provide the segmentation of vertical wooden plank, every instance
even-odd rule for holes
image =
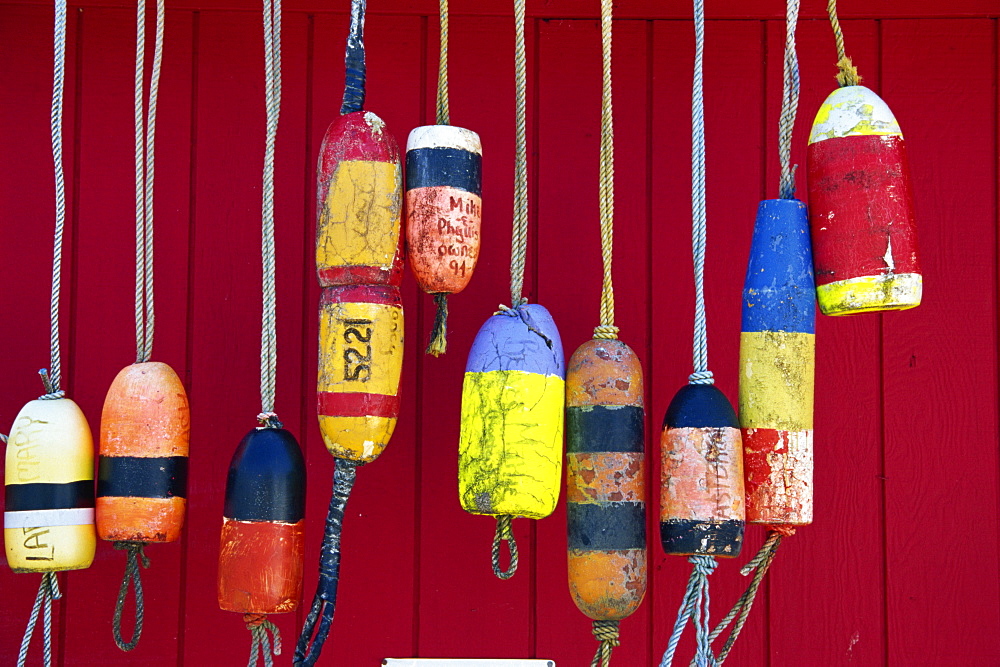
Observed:
[[[814,424],[815,460],[815,522],[784,541],[768,577],[770,583],[771,659],[774,664],[881,664],[885,658],[882,479],[882,450],[878,334],[878,316],[836,318],[817,315],[817,361]],[[797,34],[802,90],[793,140],[792,163],[800,165],[796,175],[797,197],[807,202],[805,148],[813,119],[823,100],[836,88],[836,53],[829,21],[801,21]],[[783,21],[768,21],[768,47],[765,198],[777,197],[779,176],[777,128],[781,105],[782,67],[785,27]],[[864,78],[863,84],[877,91],[879,78],[875,21],[842,21],[848,51]],[[844,465],[842,444],[850,443],[850,465]]]
[[[449,58],[451,122],[479,133],[483,147],[483,217],[481,253],[470,286],[449,300],[448,353],[438,358],[423,356],[421,431],[422,445],[419,656],[524,658],[530,655],[532,551],[530,519],[513,521],[514,534],[520,550],[520,566],[515,576],[506,582],[495,578],[490,565],[490,550],[496,523],[491,517],[470,515],[461,509],[457,496],[457,457],[462,384],[468,352],[479,328],[501,303],[509,305],[509,273],[513,186],[514,130],[513,21],[512,16],[472,17],[452,15],[450,23]],[[426,101],[423,122],[433,123],[439,41],[437,16],[427,20]],[[533,24],[525,26],[528,55],[528,136],[531,143],[533,123],[531,93],[535,81]],[[422,327],[413,331],[419,354],[424,354],[431,319],[427,316]],[[525,294],[534,302],[530,267],[534,249],[530,242]],[[429,296],[420,293],[428,314],[433,312]],[[529,156],[529,180],[534,169]]]
[[[104,397],[117,371],[135,361],[134,288],[135,264],[135,197],[133,104],[135,33],[135,10],[94,10],[88,13],[89,27],[83,45],[83,85],[90,93],[82,106],[79,185],[79,237],[75,286],[78,297],[74,344],[83,351],[75,365],[80,403],[90,418],[96,446]],[[183,374],[184,358],[187,227],[186,223],[188,155],[184,148],[190,138],[187,110],[190,91],[190,12],[171,13],[165,28],[164,60],[158,108],[155,203],[156,240],[155,261],[157,327],[153,355]],[[181,554],[180,544],[151,545],[146,552],[154,565],[143,573],[146,624],[136,652],[125,654],[115,646],[110,625],[125,562],[124,553],[113,549],[110,543],[99,541],[97,557],[89,573],[86,591],[65,598],[67,660],[80,659],[83,645],[100,655],[106,664],[123,664],[140,657],[149,664],[176,663],[177,643],[176,618],[180,602],[178,585]],[[128,599],[123,622],[123,637],[130,637],[134,616],[132,599]],[[148,41],[151,62],[152,35]]]
[[[5,7],[0,22],[0,57],[6,65],[0,69],[0,85],[16,103],[0,105],[0,126],[8,129],[0,134],[0,154],[18,157],[0,161],[0,207],[5,213],[2,225],[6,242],[0,245],[0,284],[4,284],[5,304],[12,317],[5,333],[4,382],[0,388],[0,431],[7,434],[21,406],[43,394],[36,370],[49,365],[49,312],[55,206],[54,179],[49,123],[53,71],[53,13],[48,7]],[[82,25],[76,12],[70,11],[67,20],[67,47],[63,129],[67,206],[66,229],[64,239],[64,271],[72,271],[76,238],[73,225],[74,206],[73,169],[77,155],[74,126],[81,97],[77,88],[77,48]],[[0,626],[8,629],[0,640],[0,660],[14,663],[40,580],[39,575],[13,574],[5,564],[0,569],[0,582],[6,602],[0,609]],[[63,376],[72,382],[74,357],[67,334],[63,339]],[[53,637],[61,651],[62,619],[61,602],[53,607]],[[68,332],[72,310],[71,296],[66,289],[61,307],[62,331]],[[60,576],[60,585],[81,578],[83,572]],[[41,654],[40,642],[37,638],[31,649],[33,657]]]
[[[195,224],[192,321],[191,334],[197,342],[191,349],[192,463],[190,487],[185,599],[188,611],[184,629],[184,663],[197,664],[208,656],[248,654],[249,637],[240,618],[217,609],[216,583],[221,505],[229,459],[242,436],[255,425],[259,408],[259,351],[261,303],[260,194],[264,144],[263,35],[259,13],[203,13],[199,15],[197,141]],[[279,359],[276,410],[293,431],[300,421],[298,389],[301,385],[301,320],[298,316],[303,270],[301,263],[303,194],[300,177],[304,146],[305,16],[286,14],[283,27],[283,112],[277,140],[275,196]],[[272,618],[287,638],[298,632],[295,613]]]
[[[341,573],[336,614],[322,661],[335,664],[348,659],[359,664],[379,664],[385,656],[410,656],[415,609],[413,559],[417,527],[413,522],[415,450],[415,412],[416,380],[414,361],[421,348],[415,338],[416,295],[413,283],[406,279],[402,288],[406,334],[401,395],[401,415],[389,445],[378,460],[359,469],[344,520]],[[420,48],[421,20],[417,17],[390,17],[369,14],[365,28],[367,75],[365,109],[379,115],[404,151],[408,128],[415,124],[420,104]],[[307,609],[315,592],[321,536],[331,492],[333,460],[324,447],[316,422],[315,395],[316,333],[319,292],[314,269],[315,218],[312,212],[305,226],[308,250],[307,280],[312,297],[306,305],[307,337],[310,378],[303,398],[309,435],[306,453],[309,468],[305,601]],[[344,50],[349,21],[346,14],[315,15],[311,162],[314,170],[320,143],[329,124],[339,115],[343,92]],[[315,171],[310,172],[310,191],[315,193]]]
[[[553,21],[540,24],[538,211],[539,231],[539,287],[560,328],[567,360],[579,345],[592,337],[599,320],[602,268],[598,199],[599,150],[601,131],[601,31],[597,21]],[[613,27],[613,77],[615,121],[615,260],[613,265],[617,322],[621,338],[646,362],[649,311],[648,291],[649,259],[646,250],[650,231],[646,205],[648,194],[645,173],[647,162],[647,22],[617,20]],[[588,664],[599,644],[591,632],[592,622],[576,608],[568,590],[565,493],[554,515],[538,524],[537,609],[537,657],[555,659],[558,664]],[[651,605],[645,603],[619,626],[621,646],[613,651],[616,664],[650,664],[648,628]],[[646,536],[649,550],[659,549],[656,533]],[[647,498],[656,484],[647,480]],[[555,222],[575,220],[571,227]],[[646,452],[647,475],[651,454]],[[567,261],[576,268],[566,271]]]
[[[1000,659],[998,583],[995,577],[984,577],[980,566],[951,544],[926,539],[913,529],[912,516],[933,529],[970,531],[977,552],[996,553],[998,542],[996,517],[982,521],[984,508],[994,508],[997,490],[996,245],[995,211],[997,174],[989,165],[995,164],[996,126],[994,101],[988,93],[997,75],[987,54],[993,53],[994,28],[988,20],[949,21],[887,21],[883,22],[882,95],[895,113],[906,138],[915,189],[925,287],[923,304],[917,310],[883,315],[883,370],[886,458],[889,638],[889,662],[994,664]],[[933,55],[932,68],[917,68],[913,61],[916,51]],[[946,140],[940,131],[944,116],[950,108],[958,111],[949,117]],[[914,447],[911,432],[919,424],[921,445]]]
[[[761,69],[762,47],[760,26],[754,22],[708,21],[706,28],[704,83],[706,142],[708,243],[705,278],[709,342],[709,367],[715,375],[716,385],[735,403],[736,395],[741,288],[760,185]],[[662,205],[653,209],[653,248],[657,256],[671,259],[654,261],[652,307],[654,354],[651,363],[655,384],[652,405],[654,417],[652,480],[659,485],[659,433],[666,406],[690,375],[694,295],[691,250],[691,92],[694,40],[690,21],[657,21],[655,27],[653,53],[653,144],[652,187]],[[658,658],[665,650],[691,568],[686,559],[666,556],[658,544],[650,552],[655,595],[653,602],[653,654]],[[710,580],[714,620],[722,618],[742,592],[747,580],[737,574],[740,565],[755,553],[763,537],[760,530],[748,526],[742,555],[736,559],[722,559]],[[748,621],[728,662],[744,665],[767,664],[767,627],[759,609]],[[688,626],[677,654],[677,661],[687,660],[694,650],[693,630]]]

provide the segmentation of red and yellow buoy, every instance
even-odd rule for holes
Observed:
[[[188,399],[180,379],[168,365],[160,362],[147,362],[129,365],[117,375],[107,395],[102,412],[96,509],[97,531],[102,540],[151,543],[175,541],[179,538],[185,517],[190,426]]]
[[[5,458],[5,488],[4,539],[8,565],[16,572],[50,572],[88,568],[93,561],[96,547],[94,523],[94,461],[92,435],[85,416],[75,402],[66,398],[30,400],[19,412],[9,435]]]
[[[829,315],[843,315],[871,311],[900,310],[919,306],[922,294],[922,276],[918,261],[915,219],[909,169],[902,133],[894,115],[884,101],[863,85],[838,87],[823,103],[812,126],[807,154],[810,212],[817,298],[822,312]]]

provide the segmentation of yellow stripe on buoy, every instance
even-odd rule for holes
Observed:
[[[740,377],[739,390],[740,422],[743,428],[764,428],[794,431],[813,429],[813,411],[815,352],[815,334],[809,333],[777,331],[745,331],[740,334]]]

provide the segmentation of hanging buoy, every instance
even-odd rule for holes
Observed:
[[[748,523],[806,525],[812,522],[813,416],[815,353],[815,294],[806,206],[801,201],[781,199],[762,201],[758,210],[743,294],[742,329],[740,340],[739,422],[742,428]]]
[[[479,137],[475,132],[451,125],[434,125],[415,128],[409,135],[406,153],[406,175],[407,243],[410,266],[422,290],[438,297],[438,320],[446,315],[446,296],[462,291],[469,283],[479,255],[482,207],[481,190],[481,172],[482,150]],[[437,355],[444,351],[443,335],[436,346],[434,339],[427,352]]]
[[[908,309],[919,305],[922,293],[922,276],[918,261],[915,220],[909,170],[902,133],[892,112],[881,98],[864,86],[852,85],[837,89],[825,100],[814,121],[807,149],[809,201],[818,303],[823,314],[841,315],[872,311]]]
[[[220,544],[218,587],[218,600],[221,609],[246,614],[273,614],[296,610],[301,597],[304,560],[304,538],[305,466],[299,445],[290,432],[281,428],[255,428],[243,438],[232,458],[226,482],[224,513]]]
[[[636,354],[624,343],[616,339],[600,340],[594,339],[581,344],[569,361],[566,380],[567,502],[569,586],[573,598],[580,611],[595,621],[619,621],[634,612],[643,599],[646,587],[646,555],[644,417],[642,370]]]
[[[361,463],[371,462],[383,451],[394,430],[399,411],[399,388],[401,375],[403,344],[403,311],[399,288],[392,286],[357,285],[325,288],[321,294],[318,399],[320,429],[328,451],[335,457]]]
[[[66,398],[49,400],[34,400],[27,403],[17,415],[8,438],[5,459],[4,541],[8,564],[14,572],[48,572],[88,568],[94,559],[96,544],[94,524],[94,468],[92,435],[85,416],[75,402]]]
[[[318,168],[317,208],[318,214],[316,260],[320,285],[324,287],[339,285],[401,285],[403,257],[400,241],[402,177],[399,152],[395,139],[385,129],[385,122],[369,111],[355,111],[338,117],[329,127],[321,144]]]
[[[665,553],[677,555],[705,555],[731,558],[739,555],[743,541],[745,514],[743,469],[740,427],[731,404],[722,392],[712,384],[689,384],[679,389],[666,411],[661,439],[661,504],[660,525],[662,545]]]
[[[168,365],[160,362],[147,362],[130,365],[119,372],[109,390],[102,413],[96,509],[97,530],[101,539],[113,541],[170,542],[179,539],[185,516],[190,423],[188,402],[181,380]]]

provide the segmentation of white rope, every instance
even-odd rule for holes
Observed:
[[[266,136],[262,196],[262,267],[263,271],[262,290],[261,388],[262,413],[273,413],[275,398],[277,351],[276,346],[276,298],[275,275],[274,206],[274,158],[281,99],[281,0],[263,0],[263,13],[265,70]]]
[[[515,28],[515,93],[516,113],[515,136],[516,141],[515,156],[514,207],[512,238],[511,273],[511,307],[516,308],[527,301],[522,297],[527,247],[528,213],[528,194],[526,140],[526,60],[525,37],[525,0],[514,0]]]
[[[63,233],[66,213],[65,182],[63,166],[63,137],[62,132],[65,71],[67,5],[66,0],[55,0],[54,37],[54,70],[50,120],[51,138],[55,177],[56,212],[50,310],[50,368],[48,381],[51,385],[51,390],[47,386],[47,393],[58,393],[61,389],[61,358],[59,328],[59,304],[60,300]]]
[[[704,269],[707,239],[706,198],[706,174],[703,81],[704,23],[704,0],[694,0],[694,22],[696,42],[692,100],[692,239],[695,286],[695,313],[693,351],[693,362],[694,372],[688,377],[691,384],[714,384],[713,375],[708,369],[707,329],[704,292]]]
[[[45,667],[51,667],[52,649],[52,601],[60,599],[62,595],[59,589],[57,576],[55,572],[44,572],[42,577],[36,597],[20,647],[18,655],[17,667],[25,667],[31,639],[41,611],[43,618],[43,663]]]
[[[154,312],[153,289],[154,240],[153,225],[154,150],[156,113],[163,47],[165,8],[164,0],[157,0],[156,26],[153,65],[151,76],[148,108],[145,123],[143,118],[144,94],[145,27],[145,0],[137,0],[135,91],[135,160],[136,182],[136,264],[135,309],[137,363],[149,361],[152,349],[155,316]]]
[[[779,157],[781,168],[779,190],[779,197],[783,199],[793,199],[795,191],[794,168],[790,165],[792,136],[799,99],[800,82],[798,61],[796,49],[795,36],[799,10],[799,0],[787,0],[786,11],[786,37],[784,57],[782,106],[779,124]]]

